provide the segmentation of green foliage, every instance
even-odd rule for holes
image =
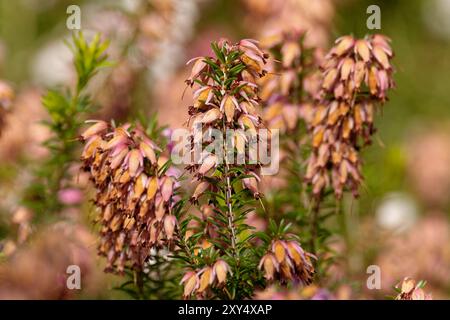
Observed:
[[[164,257],[159,254],[164,252],[159,250],[151,259],[151,263],[144,272],[138,272],[127,268],[125,271],[126,280],[121,285],[114,288],[113,289],[124,293],[133,299],[137,300],[160,299],[178,299],[181,295],[181,288],[179,284],[178,275],[179,270],[178,265],[167,259],[168,255]]]
[[[25,192],[25,196],[23,201],[25,205],[36,211],[36,219],[50,218],[64,207],[57,199],[57,194],[60,189],[69,186],[71,177],[68,170],[77,157],[75,151],[77,147],[76,143],[78,131],[87,113],[92,112],[93,108],[88,94],[84,92],[90,79],[97,73],[99,69],[108,65],[106,51],[108,43],[100,41],[100,36],[96,35],[92,41],[88,42],[81,32],[73,35],[73,44],[69,45],[74,55],[74,64],[77,75],[77,85],[72,91],[68,88],[50,89],[42,98],[42,104],[50,116],[50,120],[44,123],[49,127],[52,135],[44,144],[50,154],[44,163],[40,164],[35,173],[35,179]]]
[[[72,39],[73,45],[66,43],[73,53],[74,57],[74,65],[78,76],[76,90],[77,93],[84,89],[88,82],[98,71],[102,67],[110,66],[112,64],[107,59],[106,50],[109,45],[108,41],[101,42],[99,33],[95,35],[92,41],[88,43],[81,32],[77,34],[74,33]]]

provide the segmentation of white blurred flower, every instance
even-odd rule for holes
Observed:
[[[135,13],[139,8],[142,3],[142,1],[140,0],[121,0],[120,2],[120,6],[125,10],[129,12]]]
[[[376,216],[377,224],[384,229],[398,233],[404,232],[412,227],[416,222],[418,214],[418,209],[413,199],[406,194],[402,193],[390,193],[382,200],[376,211]]]
[[[33,61],[32,70],[32,75],[33,81],[37,84],[50,87],[67,83],[73,78],[72,59],[72,55],[70,49],[59,39],[47,44],[38,51]]]
[[[424,22],[428,29],[433,33],[446,39],[446,40],[450,40],[450,0],[430,0],[426,1],[423,1],[422,13]]]

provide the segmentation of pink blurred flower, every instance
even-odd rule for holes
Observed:
[[[67,189],[63,189],[58,192],[58,199],[62,204],[67,205],[75,205],[81,203],[83,199],[83,195],[81,191],[79,189],[75,188],[65,188]]]

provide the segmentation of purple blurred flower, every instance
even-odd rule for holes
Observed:
[[[168,149],[169,155],[171,153],[174,147],[175,143],[175,142],[171,140],[172,135],[173,131],[171,128],[167,128],[162,131],[162,135],[166,138],[168,142],[167,147],[167,151]]]
[[[334,298],[332,294],[328,291],[325,289],[319,288],[317,291],[311,299],[312,300],[333,300]]]

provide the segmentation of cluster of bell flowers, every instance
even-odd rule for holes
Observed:
[[[266,254],[262,257],[259,265],[259,269],[262,270],[267,281],[277,280],[281,283],[287,283],[292,281],[301,283],[303,285],[307,285],[311,284],[314,274],[314,268],[311,261],[311,257],[316,258],[311,253],[305,252],[298,242],[294,240],[287,241],[283,240],[276,240],[272,242],[271,247]]]
[[[375,130],[373,123],[375,107],[386,102],[388,90],[394,87],[394,82],[392,77],[393,69],[391,62],[393,55],[389,39],[382,35],[377,34],[368,36],[363,39],[356,39],[351,36],[345,36],[338,39],[335,45],[326,56],[321,66],[323,77],[320,94],[320,98],[314,112],[310,126],[312,134],[312,141],[313,151],[308,161],[306,180],[313,185],[313,194],[319,196],[325,188],[332,186],[336,196],[340,198],[344,190],[349,189],[357,197],[359,185],[362,183],[361,164],[359,153],[361,139],[365,145],[370,143],[370,139]]]
[[[228,162],[223,155],[231,153],[237,157],[243,156],[244,164],[248,177],[242,179],[243,187],[251,191],[255,197],[259,197],[258,186],[258,160],[251,162],[248,150],[251,143],[259,140],[259,131],[263,126],[259,111],[259,101],[257,79],[266,73],[263,68],[267,57],[258,46],[255,40],[244,39],[235,44],[231,44],[226,40],[219,41],[217,47],[220,57],[200,57],[193,59],[189,62],[194,62],[190,76],[186,81],[187,85],[195,86],[193,105],[189,109],[189,121],[192,138],[190,146],[192,152],[197,147],[193,138],[199,130],[204,137],[211,130],[217,130],[225,136],[227,130],[234,132],[230,143],[224,143],[226,148],[222,155],[204,150],[201,155],[200,159],[195,160],[187,167],[200,182],[195,189],[192,200],[196,202],[202,194],[213,187],[211,183],[216,168],[225,165],[231,167],[235,165],[242,166],[234,161]],[[200,142],[207,145],[210,141],[205,139]]]
[[[214,288],[219,288],[225,285],[227,278],[228,274],[231,274],[231,270],[228,264],[222,259],[218,259],[214,264],[210,266],[206,266],[201,269],[197,271],[190,271],[186,272],[181,280],[181,284],[185,285],[183,295],[186,299],[193,294],[195,294],[200,297],[205,295],[209,289]]]
[[[99,254],[107,257],[107,271],[123,272],[126,264],[130,262],[132,268],[141,269],[150,254],[151,248],[160,248],[173,243],[177,226],[177,218],[171,213],[178,197],[174,194],[178,184],[175,177],[164,170],[164,159],[158,156],[160,149],[145,133],[142,127],[126,124],[115,128],[105,121],[95,121],[80,137],[85,144],[81,157],[83,164],[83,169],[88,172],[96,190],[96,195],[94,201],[100,212],[98,219],[101,225],[101,239],[99,247]]]

